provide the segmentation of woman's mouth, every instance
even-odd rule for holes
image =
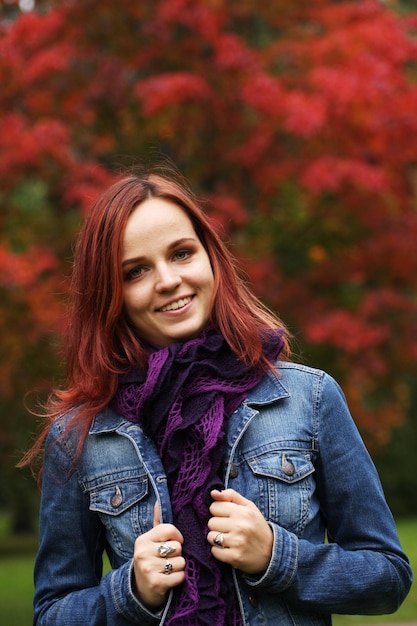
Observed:
[[[166,312],[180,309],[187,305],[187,304],[191,302],[192,298],[191,296],[188,297],[179,299],[179,300],[170,303],[164,306],[159,309],[160,312]]]

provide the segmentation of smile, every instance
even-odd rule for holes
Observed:
[[[170,311],[177,310],[186,306],[190,301],[191,303],[192,297],[190,296],[185,298],[179,299],[179,300],[166,305],[163,307],[159,309],[159,311],[164,312]]]

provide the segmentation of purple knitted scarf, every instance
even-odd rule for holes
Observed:
[[[177,343],[150,351],[147,375],[137,370],[131,371],[120,381],[117,393],[112,404],[117,411],[131,421],[141,424],[145,432],[155,442],[166,472],[173,510],[173,522],[184,536],[183,554],[186,564],[184,584],[175,589],[172,609],[166,623],[170,626],[240,626],[242,622],[230,569],[213,557],[207,540],[210,499],[210,491],[215,488],[223,489],[222,462],[225,432],[224,423],[264,375],[263,371],[250,369],[237,359],[222,336],[209,326],[200,336],[185,343]],[[266,357],[272,361],[278,356],[283,344],[280,331],[270,331],[264,347]]]

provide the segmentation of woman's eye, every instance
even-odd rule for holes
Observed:
[[[144,273],[145,269],[144,267],[138,266],[137,266],[126,272],[125,276],[125,280],[130,281],[128,280],[133,280],[140,277]]]
[[[187,258],[191,255],[191,251],[189,250],[180,250],[176,252],[174,256],[176,260],[183,260]]]

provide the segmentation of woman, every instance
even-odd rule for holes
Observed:
[[[29,456],[33,458],[45,441],[39,548],[35,568],[35,625],[156,625],[330,625],[332,613],[376,614],[396,611],[409,589],[412,576],[373,465],[353,423],[340,388],[328,374],[289,361],[288,334],[282,322],[262,306],[237,275],[234,262],[187,186],[165,175],[151,173],[121,178],[94,203],[79,237],[75,255],[70,318],[66,344],[67,388],[53,393],[48,406],[49,423]],[[102,553],[107,552],[112,569],[102,576]]]

